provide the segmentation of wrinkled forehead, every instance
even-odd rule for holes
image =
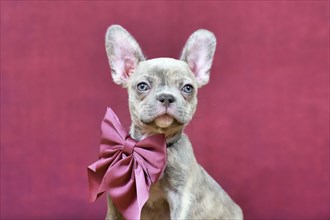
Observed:
[[[161,84],[181,83],[179,81],[194,81],[194,77],[187,63],[182,61],[170,58],[156,58],[158,59],[153,59],[145,61],[140,62],[132,78],[136,80],[145,79],[149,81],[156,81]]]

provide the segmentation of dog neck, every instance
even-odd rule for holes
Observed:
[[[145,138],[146,137],[156,134],[158,134],[162,133],[165,135],[167,146],[169,147],[171,146],[178,141],[181,137],[183,132],[184,126],[181,126],[173,128],[168,129],[150,128],[151,127],[146,128],[142,128],[139,126],[132,124],[130,132],[131,137],[136,140],[139,141]]]

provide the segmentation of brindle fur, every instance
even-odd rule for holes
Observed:
[[[210,70],[215,49],[216,41],[214,36],[211,32],[204,30],[198,30],[189,38],[182,53],[181,60],[166,58],[160,58],[148,60],[145,59],[139,46],[133,37],[119,25],[112,25],[106,32],[106,48],[114,82],[128,89],[130,114],[132,119],[131,134],[133,138],[139,140],[149,135],[160,133],[165,133],[167,143],[171,145],[167,150],[167,164],[164,172],[159,180],[151,187],[149,199],[142,209],[141,219],[244,219],[240,208],[217,183],[196,161],[191,144],[188,138],[183,132],[184,128],[192,118],[196,110],[197,102],[197,90],[208,82]],[[108,210],[106,219],[123,219],[108,196]],[[167,114],[174,118],[172,123],[166,127],[159,127],[155,119],[163,114]],[[170,104],[161,103],[157,97],[162,94],[167,94],[174,98],[174,102]],[[147,92],[138,91],[137,85],[142,82],[147,82],[150,88]],[[188,84],[194,88],[193,92],[188,94],[182,91],[182,87]]]

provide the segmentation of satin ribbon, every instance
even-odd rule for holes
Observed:
[[[116,207],[121,213],[125,219],[140,219],[143,206],[149,198],[149,192],[151,185],[159,179],[165,168],[166,162],[166,140],[164,134],[159,134],[147,137],[138,142],[130,137],[111,108],[107,108],[106,113],[101,125],[101,132],[100,157],[96,162],[88,166],[88,174],[90,194],[90,201],[92,202],[105,192],[108,192],[112,201]]]

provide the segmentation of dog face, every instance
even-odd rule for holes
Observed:
[[[131,114],[135,124],[139,124],[139,127],[147,128],[149,130],[155,129],[164,131],[182,127],[190,121],[195,111],[197,102],[197,84],[187,63],[178,60],[167,58],[159,58],[141,62],[136,69],[129,80],[129,85],[128,89],[129,93],[129,103]]]
[[[172,136],[183,128],[191,119],[196,109],[197,101],[197,92],[199,88],[207,83],[209,79],[209,74],[215,49],[216,41],[214,36],[211,32],[204,30],[199,30],[193,33],[188,40],[183,50],[180,60],[169,58],[159,58],[147,60],[145,59],[139,46],[133,37],[124,29],[121,26],[115,25],[108,28],[106,35],[106,48],[109,61],[114,82],[128,89],[130,111],[133,125],[147,135],[157,133],[165,133],[166,136]]]

